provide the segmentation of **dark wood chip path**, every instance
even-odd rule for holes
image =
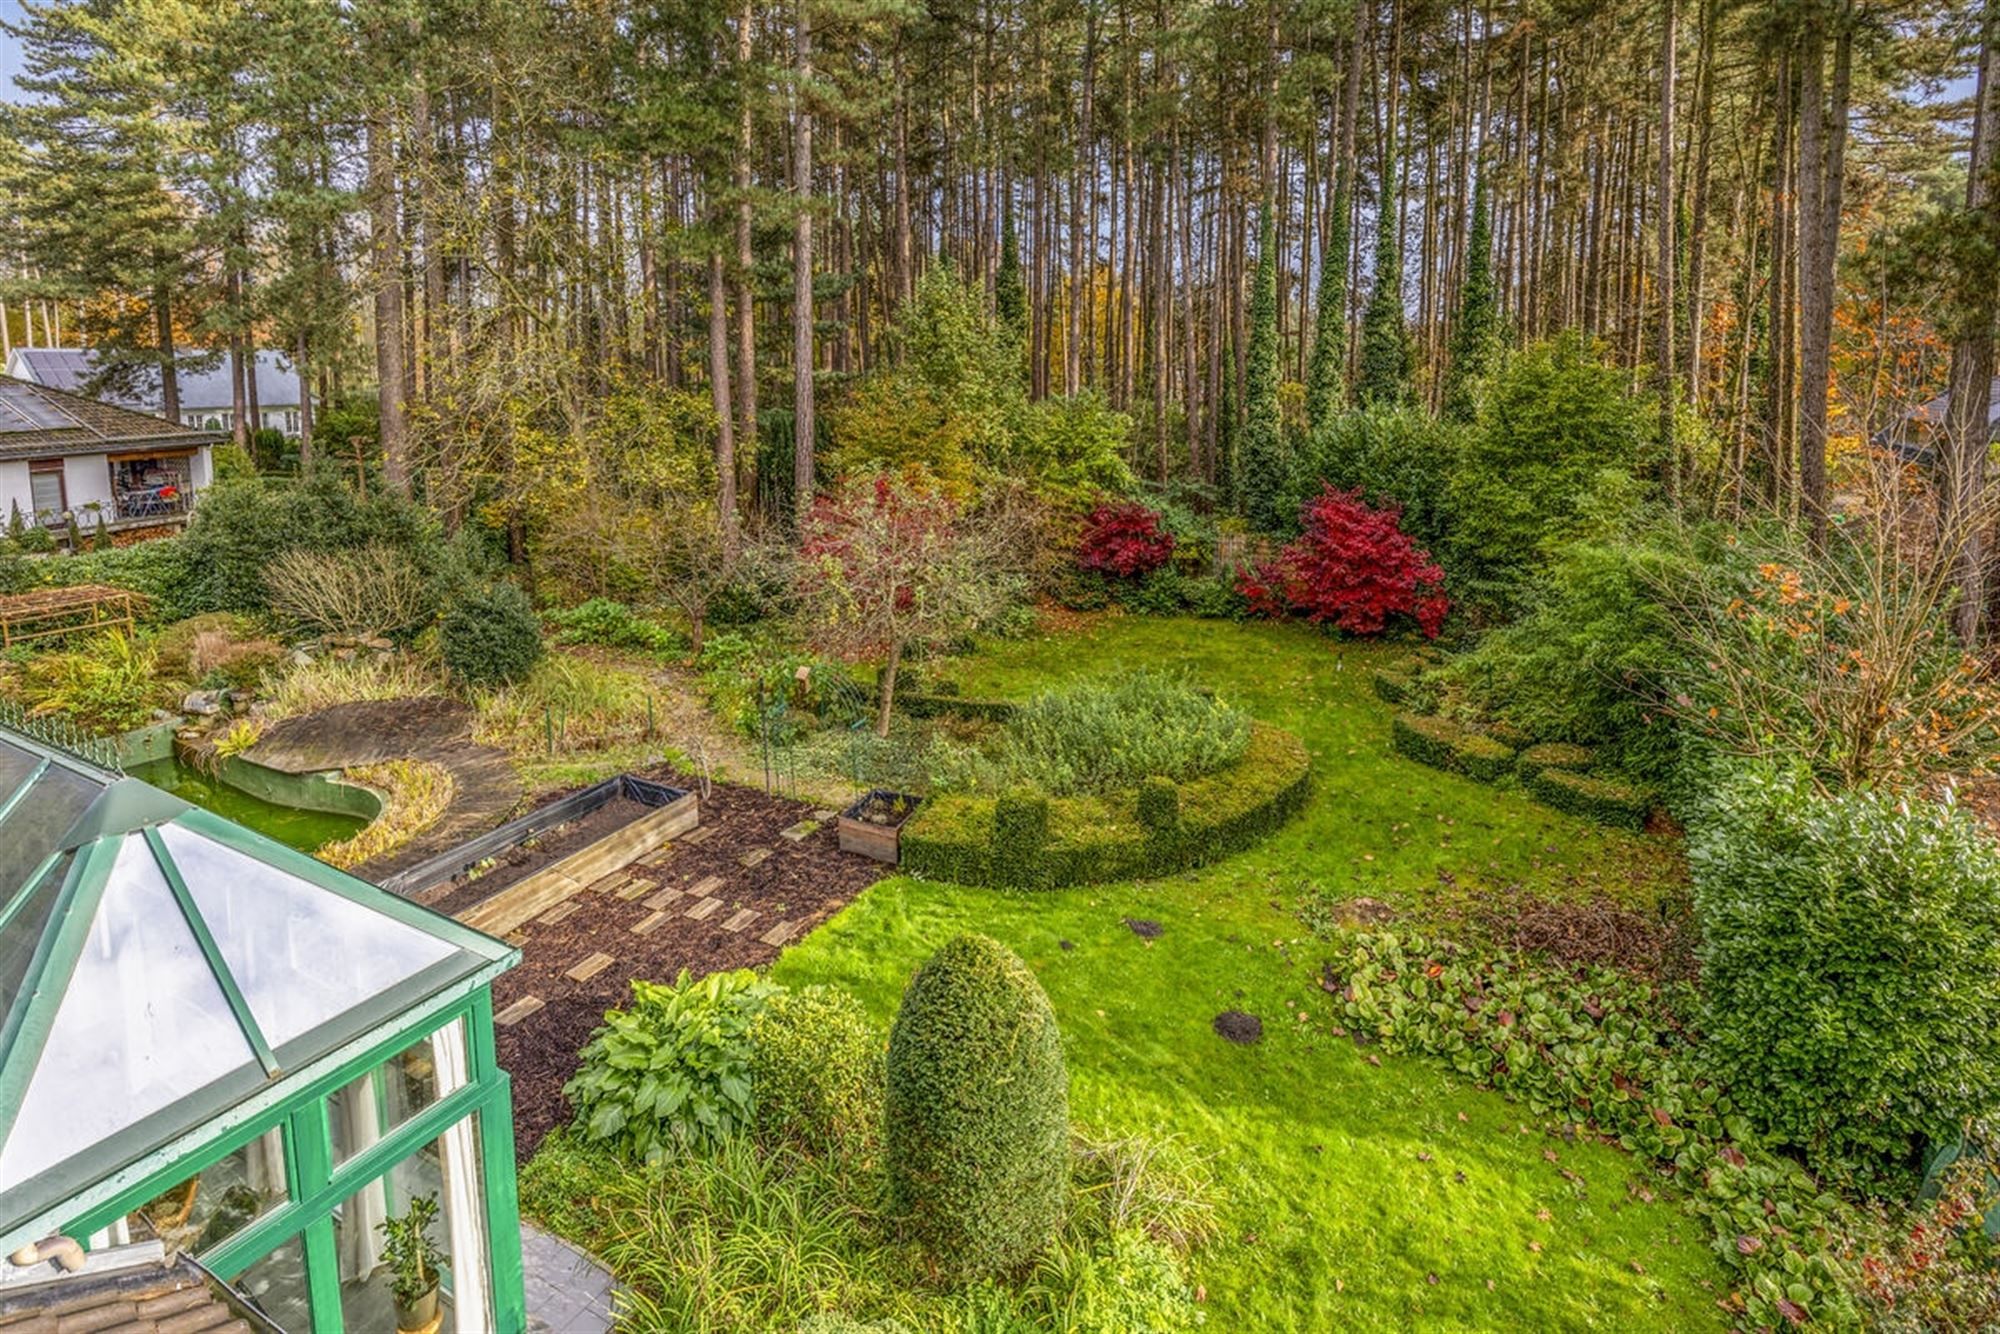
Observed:
[[[438,764],[452,774],[454,797],[438,821],[396,852],[363,864],[357,873],[373,881],[382,879],[501,824],[522,801],[524,788],[505,751],[470,740],[475,715],[470,707],[456,700],[420,698],[345,703],[279,721],[245,755],[260,764],[289,773],[323,772],[396,759],[418,759]]]
[[[891,869],[878,862],[840,851],[832,819],[799,838],[780,836],[811,816],[813,807],[748,788],[717,785],[702,803],[698,828],[528,923],[512,939],[523,951],[522,965],[501,976],[493,988],[498,1062],[513,1076],[517,1154],[524,1163],[546,1135],[573,1115],[561,1090],[578,1066],[578,1055],[607,1010],[625,1004],[633,979],[671,982],[682,968],[697,976],[720,970],[763,966]],[[525,857],[534,862],[559,859],[568,839],[554,838]],[[478,880],[452,895],[452,907],[463,912]],[[646,776],[683,786],[689,780],[664,772]],[[743,865],[746,852],[768,850],[753,866]]]

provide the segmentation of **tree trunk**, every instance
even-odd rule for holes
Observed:
[[[709,371],[712,399],[717,418],[716,466],[717,472],[717,504],[725,561],[733,563],[737,555],[739,543],[735,432],[731,414],[728,331],[723,259],[719,246],[710,249],[708,260],[709,324]]]
[[[1660,444],[1666,454],[1667,495],[1676,496],[1680,488],[1680,456],[1675,437],[1675,276],[1676,262],[1673,146],[1676,54],[1676,0],[1665,0],[1661,54],[1660,81],[1657,217],[1656,222],[1658,248],[1656,281],[1659,304],[1659,328],[1656,348],[1658,384],[1658,427]]]
[[[815,488],[814,305],[813,293],[812,144],[813,117],[809,102],[812,67],[810,15],[807,0],[799,0],[795,34],[796,63],[794,164],[796,218],[794,244],[794,483],[795,516],[802,533]]]
[[[408,444],[405,411],[406,396],[402,334],[404,316],[400,241],[392,141],[386,110],[378,109],[367,118],[366,151],[374,293],[374,342],[379,391],[379,430],[385,481],[392,489],[407,495],[409,488]]]
[[[1981,642],[1986,598],[1985,585],[1988,517],[1984,510],[1992,385],[1995,372],[1995,322],[2000,313],[2000,299],[1990,259],[1962,277],[1966,287],[1950,364],[1946,458],[1947,541],[1956,536],[1960,543],[1954,564],[1961,597],[1955,610],[1955,627],[1968,648]],[[1984,12],[1966,207],[1991,256],[2000,245],[2000,183],[1995,178],[2000,158],[2000,0],[1987,0]]]
[[[750,0],[746,0],[738,24],[737,75],[742,103],[740,116],[738,152],[735,165],[736,211],[736,309],[737,355],[735,389],[737,397],[737,437],[742,440],[754,471],[758,436],[758,415],[756,367],[752,184],[752,162],[755,146],[750,88],[754,8]]]
[[[893,642],[889,648],[888,655],[878,677],[878,711],[874,730],[877,736],[886,739],[890,732],[894,695],[904,646],[899,642]]]
[[[172,317],[171,288],[164,280],[156,284],[153,302],[156,343],[161,375],[163,415],[179,425],[181,418],[176,342]]]

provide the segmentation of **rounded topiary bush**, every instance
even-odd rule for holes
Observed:
[[[878,1140],[882,1100],[882,1034],[852,994],[829,987],[811,987],[772,996],[751,1026],[754,1124],[758,1139],[765,1144],[789,1143],[812,1152],[844,1151],[865,1155]]]
[[[495,685],[518,681],[530,672],[543,653],[539,621],[525,593],[510,583],[496,583],[461,597],[444,615],[439,628],[441,652],[446,666],[454,678],[469,685]]]
[[[1008,1271],[1034,1258],[1057,1234],[1069,1179],[1067,1076],[1056,1017],[1042,988],[1021,959],[989,937],[967,934],[949,941],[920,968],[904,995],[890,1037],[886,1067],[885,1156],[891,1209],[940,1266],[962,1277]]]

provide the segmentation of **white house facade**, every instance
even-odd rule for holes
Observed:
[[[12,376],[0,375],[0,522],[11,523],[14,514],[45,527],[65,526],[72,517],[85,529],[94,529],[100,520],[113,529],[179,524],[190,511],[195,495],[213,481],[212,446],[222,438],[217,432],[187,429],[172,422]]]

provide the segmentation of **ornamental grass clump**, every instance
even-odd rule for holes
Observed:
[[[1116,680],[1093,681],[1043,693],[1028,701],[1007,726],[1002,762],[1017,779],[1057,797],[1129,789],[1148,776],[1182,781],[1225,768],[1241,759],[1250,743],[1250,720],[1244,713],[1195,689],[1181,678],[1147,670]]]
[[[964,934],[948,942],[921,967],[906,990],[890,1035],[886,1071],[885,1141],[889,1210],[939,1267],[962,1279],[1010,1272],[1035,1259],[1054,1239],[1061,1223],[1070,1170],[1067,1075],[1056,1017],[1040,984],[1020,959],[988,936]]]

